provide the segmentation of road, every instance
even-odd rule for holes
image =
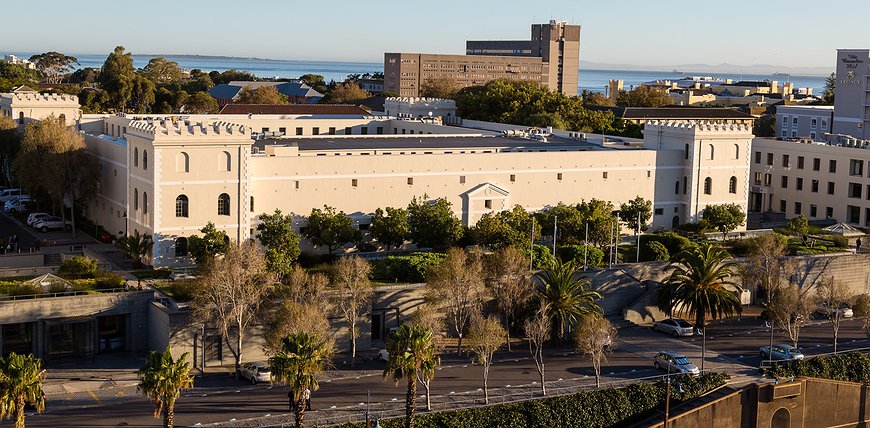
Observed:
[[[197,383],[196,388],[183,394],[176,404],[176,423],[183,426],[259,418],[258,422],[279,422],[282,414],[288,414],[287,389],[280,386],[258,385],[254,386],[234,380],[228,375],[212,375]],[[393,407],[404,400],[406,384],[397,385],[381,377],[382,363],[368,360],[355,371],[333,370],[325,375],[333,379],[321,381],[321,388],[313,394],[312,403],[316,411],[309,414],[309,421],[315,422],[327,408],[331,414],[345,410],[348,415],[359,416],[364,412],[367,393],[371,393],[372,408]],[[640,327],[621,328],[617,350],[611,355],[603,372],[608,382],[654,376],[662,374],[651,367],[651,357],[659,350],[680,351],[699,364],[701,339],[697,337],[675,339]],[[707,328],[707,368],[749,372],[761,362],[757,350],[770,341],[769,330],[757,319],[743,318],[714,323]],[[47,413],[27,417],[28,427],[88,426],[160,426],[160,421],[152,417],[153,405],[141,398],[127,397],[115,402],[105,402],[94,407],[51,410],[53,404],[49,398]],[[432,383],[432,395],[436,410],[446,407],[448,401],[482,402],[482,368],[448,354]],[[538,375],[526,347],[519,346],[512,353],[502,352],[498,354],[489,379],[491,395],[518,393],[534,394],[538,387]],[[557,349],[546,357],[546,374],[550,390],[582,384],[594,384],[593,372],[587,359],[571,352],[570,348]],[[831,326],[825,320],[817,320],[804,327],[800,344],[808,356],[831,352]],[[840,351],[870,346],[860,327],[861,320],[843,320],[840,332]],[[775,342],[786,343],[778,330]],[[55,403],[55,408],[62,407],[62,403]]]

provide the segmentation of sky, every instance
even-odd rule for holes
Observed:
[[[108,54],[117,44],[136,54],[195,54],[305,60],[356,61],[382,62],[384,52],[464,53],[465,40],[529,39],[530,25],[559,19],[582,25],[580,61],[600,63],[663,66],[683,64],[769,64],[796,67],[833,66],[836,48],[870,48],[870,31],[866,25],[870,12],[870,0],[835,0],[830,3],[806,0],[733,0],[726,2],[655,0],[592,1],[588,0],[501,0],[443,0],[426,2],[385,0],[300,2],[291,0],[204,1],[184,0],[136,2],[113,0],[41,0],[35,15],[23,20],[21,14],[5,19],[0,29],[0,52],[41,52],[53,50],[71,54]]]

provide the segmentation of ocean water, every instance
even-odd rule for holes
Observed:
[[[223,71],[231,69],[246,71],[263,78],[296,78],[304,74],[311,73],[323,75],[327,82],[331,80],[342,81],[350,74],[359,74],[383,71],[383,62],[351,62],[329,61],[249,59],[242,58],[184,56],[164,55],[168,60],[175,61],[184,69],[199,69],[207,72],[212,70]],[[675,80],[689,76],[710,76],[723,79],[748,80],[776,80],[780,82],[794,82],[796,87],[812,87],[814,94],[820,94],[824,88],[825,76],[782,76],[746,74],[694,73],[688,71],[684,74],[664,71],[602,70],[581,69],[579,75],[579,89],[599,92],[603,92],[610,79],[622,79],[626,88],[645,82],[663,79]],[[81,67],[101,67],[107,55],[87,54],[76,55]],[[135,55],[134,67],[143,68],[153,56]],[[28,58],[33,53],[14,53],[19,57]]]

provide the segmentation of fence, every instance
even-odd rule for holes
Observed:
[[[0,301],[9,301],[47,298],[62,297],[74,296],[92,294],[102,294],[126,292],[132,290],[128,288],[114,288],[112,289],[108,289],[89,291],[85,290],[81,291],[47,292],[38,294],[14,295],[0,295]]]

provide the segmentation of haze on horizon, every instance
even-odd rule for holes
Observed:
[[[58,0],[46,0],[39,4],[45,12],[32,19],[8,18],[0,30],[0,52],[41,52],[53,50],[73,54],[108,54],[117,44],[136,54],[214,55],[279,59],[381,62],[384,52],[464,53],[465,40],[528,39],[530,24],[559,19],[582,25],[581,60],[585,62],[669,67],[684,64],[776,65],[786,67],[832,67],[836,49],[870,47],[870,31],[861,31],[870,12],[870,1],[846,0],[824,7],[808,0],[733,1],[710,6],[673,0],[625,0],[615,7],[614,2],[557,0],[535,3],[532,12],[526,0],[474,1],[447,0],[429,5],[372,0],[365,3],[335,0],[318,10],[279,0],[252,0],[241,7],[235,1],[213,0],[206,6],[197,3],[153,0],[146,5],[104,0],[91,0],[87,7]],[[95,25],[82,25],[91,19]]]

